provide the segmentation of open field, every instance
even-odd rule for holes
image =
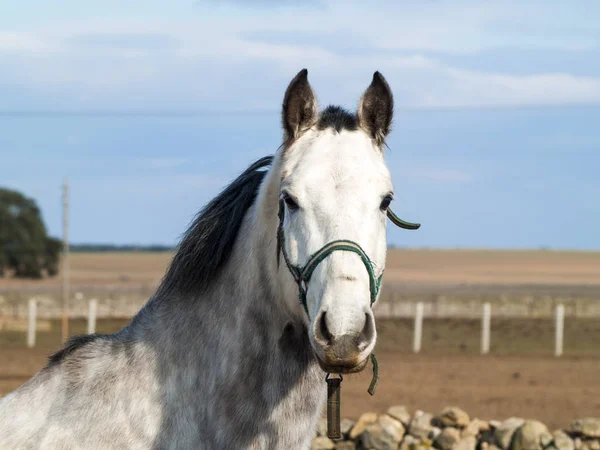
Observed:
[[[97,286],[110,285],[127,287],[134,286],[152,285],[160,281],[172,257],[171,252],[142,253],[107,252],[105,253],[71,253],[70,258],[70,280],[73,285],[88,285]],[[37,280],[0,279],[0,288],[43,287],[60,287],[60,277]]]
[[[423,286],[495,285],[600,285],[600,252],[533,251],[467,250],[423,250],[389,249],[385,279],[387,283],[400,284],[408,287]],[[129,286],[152,285],[160,281],[171,258],[172,253],[73,253],[71,257],[71,280],[74,285],[100,285]],[[0,279],[0,287],[49,286],[59,286],[59,278],[34,281],[26,281],[11,279]]]
[[[600,415],[600,320],[572,316],[566,318],[564,357],[553,358],[554,332],[551,314],[545,318],[504,318],[494,313],[491,332],[491,355],[479,356],[480,322],[478,304],[474,304],[475,318],[435,318],[425,314],[422,352],[417,355],[411,353],[412,319],[377,319],[379,336],[377,351],[380,367],[380,380],[375,397],[370,397],[366,392],[370,379],[370,367],[363,373],[348,377],[343,383],[342,416],[355,417],[366,410],[382,412],[391,404],[406,404],[411,410],[420,409],[434,412],[450,404],[455,404],[483,419],[504,418],[515,415],[539,419],[553,427],[561,426],[576,417]],[[442,297],[462,299],[497,299],[508,296],[518,303],[532,296],[539,302],[546,296],[565,300],[582,298],[593,304],[600,300],[600,252],[412,250],[392,249],[389,253],[383,292],[406,301],[437,301]],[[99,291],[123,291],[126,297],[136,290],[139,302],[148,297],[163,275],[172,255],[168,253],[83,253],[72,255],[71,279],[74,291],[80,289],[85,293]],[[24,382],[44,365],[48,355],[60,347],[59,320],[43,319],[46,328],[39,330],[35,349],[26,349],[24,331],[0,331],[0,396]],[[33,292],[53,292],[59,299],[60,279],[28,281],[0,279],[0,291],[24,292],[25,299]],[[98,332],[112,332],[121,328],[127,320],[99,320]],[[85,320],[72,320],[71,333],[77,334],[85,332]],[[81,310],[85,316],[86,305]]]
[[[429,320],[424,323],[423,352],[417,356],[410,352],[412,334],[410,321],[404,320],[378,320],[379,336],[377,352],[380,365],[380,380],[375,397],[370,397],[366,391],[370,381],[371,369],[370,365],[363,373],[346,377],[343,384],[342,409],[344,417],[355,417],[367,410],[382,412],[392,404],[405,404],[412,410],[438,411],[447,405],[456,404],[483,419],[504,418],[515,415],[539,419],[553,427],[561,426],[576,417],[600,416],[600,320],[579,320],[568,322],[565,331],[565,356],[558,359],[552,356],[553,330],[551,320],[509,320],[497,321],[492,328],[492,355],[479,356],[479,322],[468,320]],[[28,350],[24,345],[25,337],[23,332],[0,332],[0,395],[5,394],[24,382],[45,364],[47,356],[60,347],[59,321],[51,321],[51,330],[39,333],[37,347]],[[115,332],[127,322],[122,320],[99,321],[98,327],[101,332]],[[84,333],[85,321],[72,321],[72,333]]]

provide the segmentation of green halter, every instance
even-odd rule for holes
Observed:
[[[310,318],[307,305],[307,295],[308,283],[316,267],[328,256],[335,251],[348,251],[358,254],[366,269],[369,277],[370,297],[370,301],[371,307],[376,300],[379,292],[383,275],[383,269],[378,277],[375,275],[373,263],[365,252],[358,243],[348,240],[337,240],[329,242],[311,256],[303,267],[294,264],[290,261],[285,248],[285,238],[283,230],[284,214],[284,202],[280,199],[279,206],[279,224],[277,234],[277,260],[279,265],[279,256],[282,252],[286,264],[289,270],[298,286],[300,301],[308,317]],[[388,218],[397,226],[404,229],[415,230],[419,228],[421,224],[416,224],[404,221],[397,216],[388,208],[387,213]],[[378,378],[378,363],[373,352],[371,358],[373,365],[373,378],[368,391],[373,396]]]

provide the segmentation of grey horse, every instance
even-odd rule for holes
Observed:
[[[372,305],[379,293],[373,289],[373,278],[380,282],[386,259],[386,212],[393,197],[392,181],[382,151],[392,123],[393,100],[391,90],[382,75],[376,72],[353,113],[334,105],[320,110],[304,69],[289,83],[282,106],[283,143],[274,156],[262,158],[250,166],[203,209],[189,227],[157,291],[124,329],[112,335],[97,334],[74,337],[29,381],[0,400],[0,449],[308,449],[326,398],[325,376],[327,372],[347,373],[364,369],[377,341]],[[322,250],[341,240],[352,243],[354,251],[328,252],[325,258]],[[309,280],[300,268],[314,259]]]

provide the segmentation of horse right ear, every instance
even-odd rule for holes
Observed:
[[[318,106],[316,97],[308,81],[307,74],[307,69],[302,69],[294,78],[290,83],[286,91],[284,98],[282,112],[282,122],[284,133],[284,139],[286,142],[295,140],[305,131],[316,123],[318,115]]]

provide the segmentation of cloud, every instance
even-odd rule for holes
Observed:
[[[57,49],[50,43],[45,41],[42,37],[31,32],[10,32],[0,30],[0,54],[5,53],[14,53],[21,54],[42,53],[49,54]]]
[[[168,34],[156,33],[106,33],[90,32],[92,33],[76,34],[65,39],[65,43],[69,46],[87,49],[121,49],[154,50],[172,49],[178,47],[178,42],[174,37]]]
[[[510,29],[513,10],[502,3],[473,4],[466,2],[441,3],[379,2],[379,7],[328,1],[326,12],[289,0],[285,5],[300,5],[292,11],[266,8],[247,13],[234,13],[240,2],[231,0],[227,14],[206,7],[199,16],[167,22],[158,17],[143,20],[83,20],[66,23],[50,23],[35,30],[0,32],[0,57],[3,61],[0,88],[4,109],[137,110],[277,110],[286,85],[296,72],[306,66],[321,103],[355,104],[376,69],[384,73],[395,92],[398,108],[465,108],[584,104],[600,104],[600,67],[596,62],[599,49],[583,49],[596,28],[588,24],[586,35],[578,35],[527,5],[514,6],[538,31],[547,27],[555,33],[544,41],[521,30]],[[494,52],[500,45],[504,49],[499,59]],[[269,5],[272,1],[258,0],[252,4]],[[571,49],[577,49],[578,58],[568,56]]]
[[[527,106],[581,104],[600,104],[600,78],[574,76],[566,74],[550,74],[528,75],[524,76],[475,72],[447,67],[444,71],[452,88],[450,96],[439,92],[437,99],[433,102],[433,106],[491,107],[498,106]],[[462,99],[457,95],[462,93]]]

